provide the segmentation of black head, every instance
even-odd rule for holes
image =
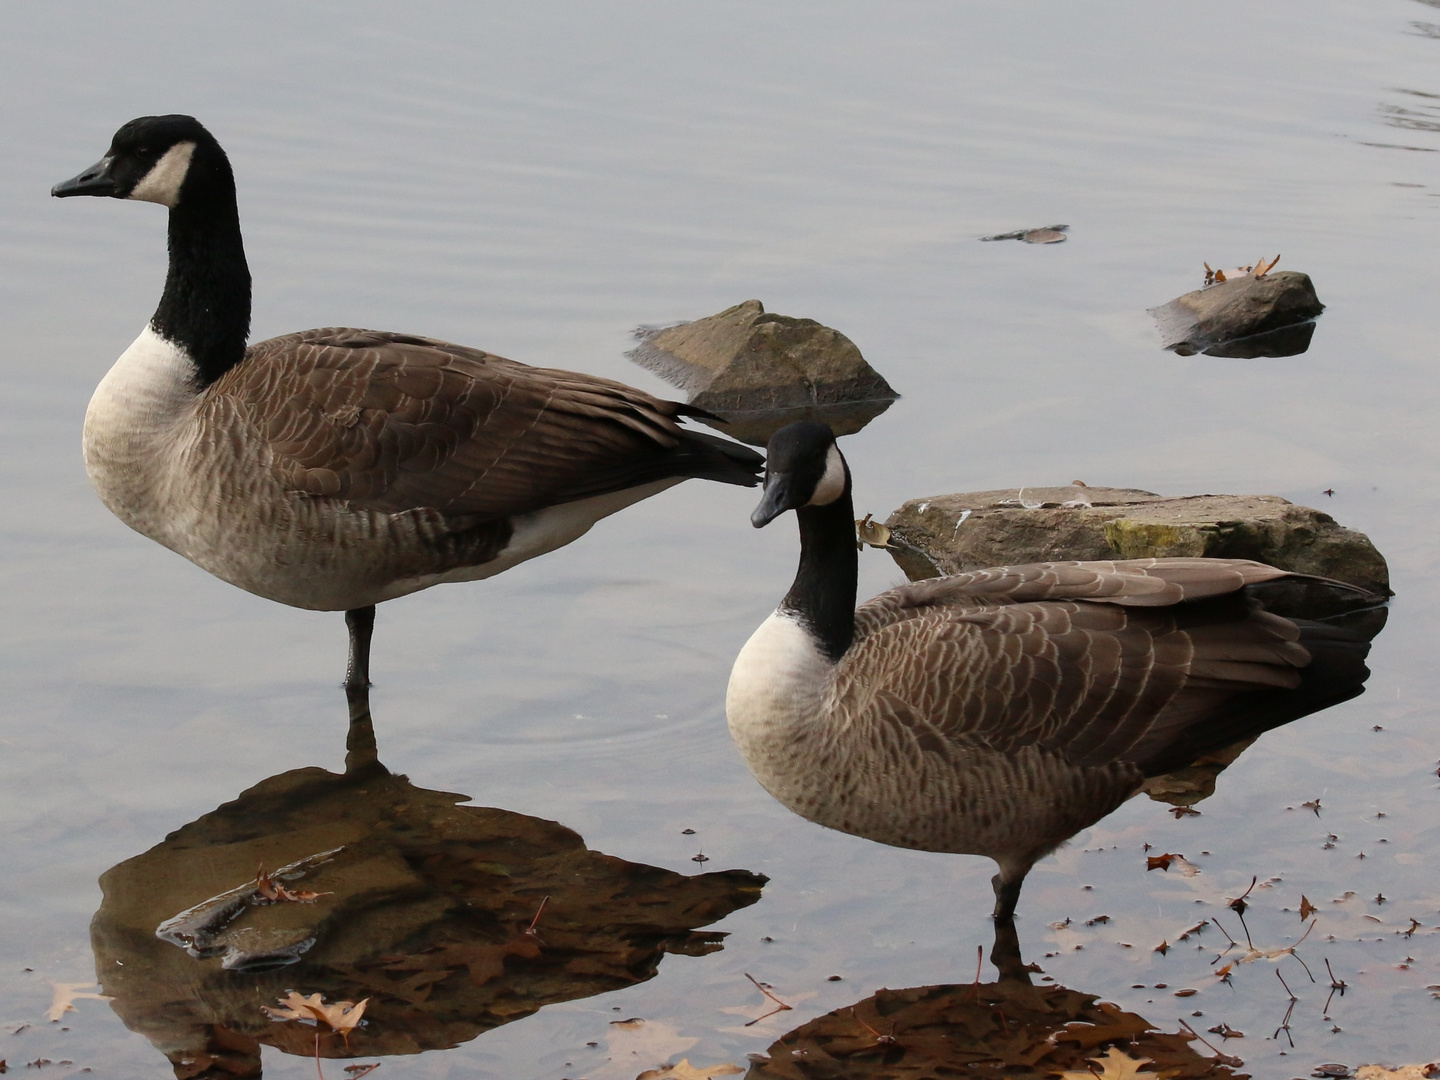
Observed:
[[[806,421],[787,425],[771,435],[768,445],[763,499],[750,518],[756,528],[762,527],[786,511],[803,507],[830,505],[850,490],[850,478],[848,468],[837,446],[833,431],[824,424]]]
[[[128,122],[117,131],[104,158],[77,176],[52,188],[53,197],[88,195],[156,202],[174,208],[180,201],[184,187],[196,176],[223,176],[234,186],[227,159],[213,136],[193,116],[173,115],[143,117]]]

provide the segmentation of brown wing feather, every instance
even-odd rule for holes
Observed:
[[[1158,607],[1235,592],[1248,585],[1294,575],[1248,559],[1174,558],[1079,562],[1056,562],[989,568],[911,583],[890,590],[862,605],[856,612],[856,638],[922,608],[984,608],[989,606],[1055,600],[1086,600],[1132,607]]]
[[[552,369],[534,368],[477,350],[430,339],[362,330],[332,328],[306,331],[260,342],[217,383],[211,396],[227,398],[249,414],[267,440],[283,482],[299,492],[345,499],[358,508],[394,513],[426,506],[447,515],[499,517],[615,490],[660,477],[636,472],[636,460],[660,456],[681,442],[676,417],[684,407],[610,380]]]
[[[928,739],[958,745],[976,742],[1005,753],[1033,744],[1080,765],[1119,761],[1136,743],[1161,731],[1178,731],[1243,691],[1295,687],[1311,655],[1298,641],[1296,624],[1259,610],[1238,595],[1167,607],[1126,605],[1128,596],[1150,597],[1154,581],[1205,597],[1239,588],[1250,577],[1266,581],[1280,573],[1252,562],[1215,566],[1141,566],[1137,574],[1129,564],[1069,564],[1011,568],[898,589],[862,608],[864,629],[836,672],[836,707],[861,718],[874,710],[897,711],[879,700],[877,686],[929,726]],[[1095,596],[1088,600],[1019,599],[1068,593]]]

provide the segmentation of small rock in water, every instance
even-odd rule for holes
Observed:
[[[1186,356],[1201,352],[1214,356],[1232,358],[1276,357],[1301,354],[1307,350],[1315,329],[1314,320],[1324,309],[1307,274],[1285,271],[1224,277],[1224,272],[1211,272],[1213,283],[1149,310],[1162,336],[1162,347]]]
[[[815,420],[829,424],[839,436],[857,432],[899,397],[845,335],[814,320],[767,313],[759,300],[749,300],[706,318],[661,329],[642,328],[635,333],[641,343],[628,354],[631,359],[690,394],[689,403],[720,415],[728,422],[716,429],[753,445],[764,445],[775,430],[797,420]]]
[[[1042,227],[1018,230],[1010,232],[980,237],[981,241],[1018,240],[1033,244],[1048,244],[1062,242],[1067,239],[1065,234],[1070,226],[1063,224]]]

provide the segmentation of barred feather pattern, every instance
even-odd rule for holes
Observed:
[[[900,586],[857,609],[855,642],[833,666],[813,652],[800,623],[779,613],[758,630],[737,661],[727,705],[733,735],[760,783],[791,809],[823,825],[901,847],[989,856],[1013,879],[1066,838],[1108,813],[1136,791],[1146,774],[1142,764],[1189,727],[1244,691],[1295,687],[1310,657],[1293,622],[1265,612],[1237,592],[1245,585],[1286,576],[1274,568],[1244,560],[1176,559],[1049,564],[996,568]]]

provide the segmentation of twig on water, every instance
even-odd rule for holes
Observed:
[[[775,996],[765,985],[761,983],[748,973],[744,973],[746,978],[767,998],[776,1004],[776,1008],[748,1022],[743,1026],[750,1026],[779,1012],[790,1010],[792,1007]]]

